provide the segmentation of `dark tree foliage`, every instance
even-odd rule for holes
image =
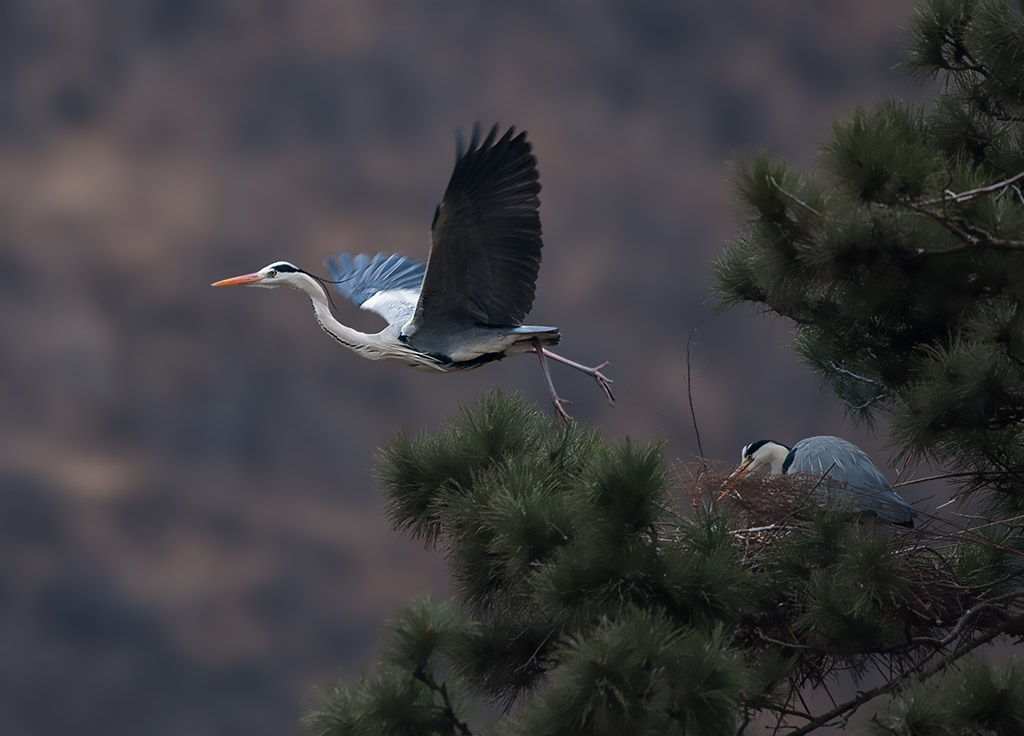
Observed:
[[[938,82],[935,100],[925,107],[890,101],[835,124],[833,138],[822,147],[823,175],[804,174],[761,153],[739,163],[739,194],[751,217],[714,266],[724,304],[751,302],[789,319],[795,329],[795,348],[856,417],[871,422],[885,419],[904,457],[925,456],[945,472],[958,497],[982,513],[972,532],[952,563],[961,582],[1003,579],[1000,601],[1019,601],[1024,501],[1024,2],[1005,0],[931,0],[920,5],[914,20],[906,69],[925,80]],[[875,719],[876,732],[906,734],[1017,733],[1020,729],[1020,687],[1009,673],[988,668],[978,660],[961,669],[935,670]],[[1012,630],[1012,614],[1002,609],[986,629],[997,637]],[[1013,701],[1015,717],[1007,721],[1001,707]]]
[[[933,717],[964,734],[986,722],[1024,727],[1024,689],[1016,684],[1024,669],[991,670],[977,662],[974,690],[947,697],[957,680],[932,682],[988,640],[1024,632],[1024,609],[1011,582],[1019,556],[1001,541],[978,535],[973,543],[851,519],[846,510],[796,502],[808,498],[806,480],[745,478],[735,494],[747,500],[762,491],[790,494],[779,521],[768,534],[744,526],[751,516],[741,503],[715,502],[724,473],[702,473],[695,482],[666,466],[661,445],[609,444],[594,431],[561,423],[515,399],[491,392],[435,434],[399,435],[380,452],[379,473],[391,522],[444,552],[454,576],[454,598],[440,605],[419,599],[390,623],[389,648],[373,675],[358,683],[342,683],[306,721],[316,736],[355,734],[746,734],[783,720],[807,733],[841,719],[874,697],[907,692],[877,717],[893,724]],[[817,714],[804,705],[799,692],[844,672],[883,671],[888,679],[871,694]],[[772,504],[762,504],[757,511],[763,521]],[[920,704],[941,703],[941,713]]]
[[[824,147],[822,176],[805,175],[762,154],[739,166],[740,196],[751,212],[749,224],[714,266],[725,302],[754,302],[793,321],[797,349],[858,417],[888,420],[904,452],[930,455],[987,516],[969,529],[950,529],[929,519],[912,531],[851,517],[844,508],[819,506],[812,485],[789,476],[741,479],[730,496],[718,501],[724,473],[666,465],[661,445],[609,444],[593,429],[558,424],[517,399],[488,393],[436,433],[400,434],[381,451],[377,469],[392,524],[445,554],[455,583],[452,598],[441,604],[419,599],[391,621],[384,658],[361,682],[342,681],[305,720],[316,736],[370,735],[753,734],[772,730],[796,736],[847,725],[857,711],[861,733],[909,735],[1024,734],[1024,665],[988,662],[985,645],[1012,642],[1024,635],[1022,514],[1024,507],[1024,20],[1021,6],[1002,1],[931,0],[916,14],[908,69],[939,83],[936,101],[923,108],[893,102],[853,113]],[[806,700],[809,690],[831,691],[838,676],[852,677],[860,687],[847,698]]]
[[[758,154],[739,163],[740,197],[751,213],[750,222],[715,265],[720,292],[727,303],[754,302],[792,320],[796,330],[795,348],[857,416],[870,420],[885,414],[905,455],[919,453],[960,474],[965,495],[978,491],[1010,516],[1024,512],[1024,135],[1024,21],[1020,4],[1001,0],[931,0],[917,10],[907,68],[921,77],[938,81],[937,98],[927,108],[891,101],[870,110],[858,110],[834,127],[834,138],[823,146],[824,176],[803,175],[785,163]]]

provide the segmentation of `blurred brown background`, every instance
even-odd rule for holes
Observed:
[[[496,122],[527,129],[539,161],[546,249],[531,321],[563,328],[563,354],[590,364],[610,358],[619,404],[612,410],[592,381],[555,365],[555,380],[578,420],[599,424],[610,438],[668,439],[671,454],[685,461],[697,452],[686,396],[685,345],[693,328],[693,398],[706,454],[732,462],[746,441],[836,433],[865,446],[884,468],[886,440],[844,421],[842,408],[789,352],[787,326],[744,309],[713,314],[709,263],[740,222],[726,159],[759,145],[810,168],[834,117],[887,96],[924,100],[929,93],[897,71],[911,0],[743,0],[724,4],[607,0],[519,3],[240,0],[3,0],[0,11],[0,409],[0,734],[295,734],[297,717],[338,674],[357,676],[374,662],[382,622],[414,594],[446,595],[442,559],[388,529],[370,471],[375,448],[398,428],[431,429],[484,388],[495,384],[546,406],[537,362],[527,355],[463,375],[437,376],[359,359],[319,332],[305,297],[293,292],[210,289],[209,283],[284,258],[319,273],[326,253],[396,251],[425,259],[430,218],[452,170],[455,129]],[[339,299],[340,318],[366,330],[380,322]]]

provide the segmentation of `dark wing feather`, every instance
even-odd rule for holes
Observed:
[[[374,310],[390,323],[403,324],[412,317],[426,269],[424,265],[410,258],[397,254],[388,256],[382,253],[372,257],[362,253],[354,257],[342,252],[337,258],[327,256],[325,263],[332,276],[337,290],[359,307]],[[377,295],[386,298],[379,298],[367,305],[368,300]]]
[[[463,152],[460,139],[457,148],[457,161],[442,202],[435,213],[431,234],[431,249],[422,291],[411,329],[437,327],[445,321],[494,326],[519,326],[532,306],[542,247],[538,194],[540,190],[535,158],[524,132],[517,135],[512,127],[498,141],[496,124],[481,144],[479,126],[475,126],[469,149]]]

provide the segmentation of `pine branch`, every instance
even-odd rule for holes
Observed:
[[[1024,170],[1013,176],[991,185],[977,188],[960,193],[956,193],[946,190],[941,198],[920,203],[924,206],[931,206],[937,204],[944,204],[949,202],[958,203],[968,201],[979,195],[1007,188],[1012,184],[1020,179],[1024,178]]]
[[[989,599],[967,609],[950,631],[943,638],[921,637],[914,638],[910,641],[910,645],[918,645],[927,644],[933,646],[937,649],[943,649],[957,639],[969,623],[979,617],[982,613],[993,612],[1000,614],[1006,613],[1002,608],[1003,604],[1024,598],[1024,591],[1016,591]],[[1008,633],[1020,634],[1020,632],[1012,631],[1008,629]]]
[[[884,387],[884,385],[880,381],[856,374],[836,364],[835,361],[830,361],[825,364],[826,368],[831,371],[850,378],[877,386]]]
[[[1024,241],[1000,238],[982,228],[972,224],[964,218],[950,215],[919,204],[908,203],[907,207],[914,211],[932,218],[963,241],[963,245],[925,251],[918,251],[920,255],[927,256],[944,255],[979,248],[986,248],[1015,251],[1024,250]]]
[[[795,642],[787,642],[772,638],[764,634],[760,628],[755,628],[755,632],[762,640],[784,648],[797,649],[804,649],[802,650],[812,649],[811,645],[802,644]]]
[[[876,403],[886,399],[890,395],[887,393],[880,393],[859,403],[854,403],[846,399],[841,399],[848,408],[856,411],[860,411],[866,409]]]
[[[768,182],[782,194],[796,203],[800,205],[813,214],[817,216],[822,215],[819,211],[785,189],[778,183],[774,176],[768,176]]]
[[[966,478],[982,476],[989,477],[1011,477],[1016,474],[1011,470],[988,471],[980,471],[976,471],[949,473],[945,473],[919,478],[915,478],[905,481],[899,481],[893,484],[894,488],[939,480],[948,480],[958,478]]]
[[[694,408],[691,382],[692,370],[691,371],[690,351],[692,340],[697,331],[696,326],[691,332],[687,341],[686,350],[686,381],[689,406],[697,443],[698,449],[704,470],[708,470],[703,449],[698,425]]]
[[[987,67],[975,60],[964,42],[962,34],[958,34],[947,28],[944,33],[944,40],[952,50],[952,60],[947,60],[943,54],[941,67],[945,70],[956,73],[969,72],[976,73],[987,80],[993,76]]]
[[[440,695],[444,704],[443,711],[446,718],[454,728],[453,733],[456,732],[462,736],[472,736],[472,732],[467,724],[463,721],[459,720],[455,713],[454,709],[449,696],[446,683],[440,683],[439,685],[433,675],[419,667],[412,675],[430,689]]]
[[[930,668],[919,672],[911,669],[885,684],[864,692],[850,700],[817,717],[807,724],[789,733],[788,736],[803,736],[827,725],[836,718],[845,715],[851,715],[861,706],[879,696],[898,692],[904,688],[912,678],[922,682],[937,674],[956,661],[999,636],[1024,623],[1024,613],[1008,620],[942,658]]]

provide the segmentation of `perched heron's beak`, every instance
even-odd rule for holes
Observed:
[[[724,489],[717,500],[720,500],[732,490],[732,483],[741,478],[747,471],[750,465],[753,461],[753,458],[748,458],[738,467],[731,473],[723,484]]]
[[[738,479],[744,475],[753,461],[753,458],[749,458],[733,471],[727,479],[729,481]]]
[[[246,285],[251,285],[256,284],[262,281],[264,278],[257,273],[251,273],[218,281],[211,284],[211,286],[219,287],[223,286]]]

